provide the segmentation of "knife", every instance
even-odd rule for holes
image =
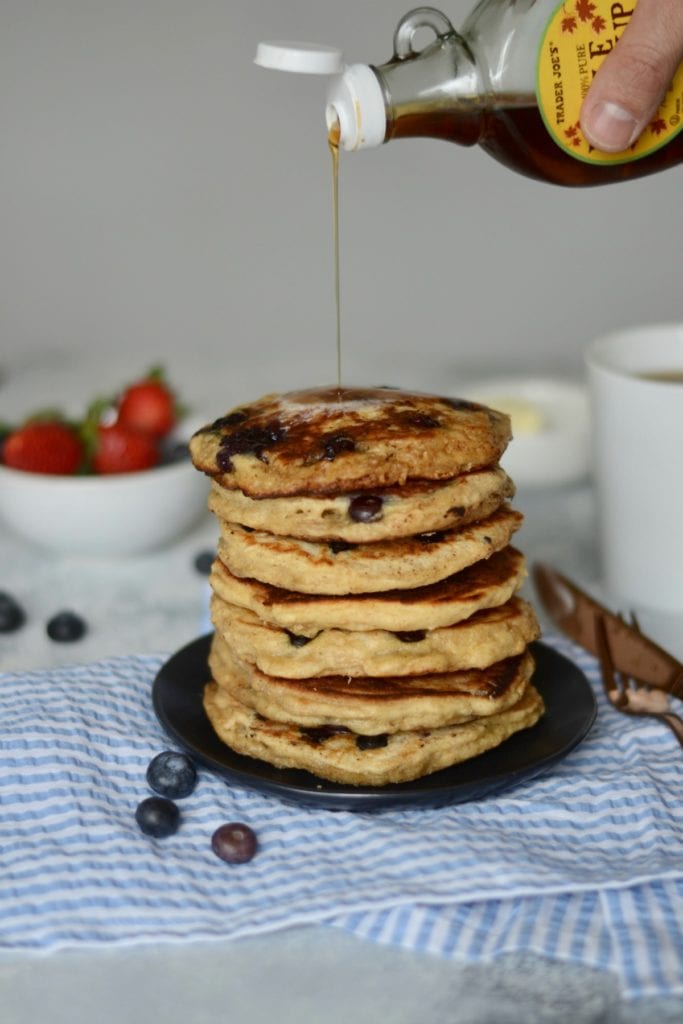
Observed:
[[[532,568],[532,576],[540,603],[554,624],[564,633],[586,650],[597,656],[598,646],[597,620],[602,617],[615,668],[619,671],[631,675],[640,682],[666,691],[678,697],[683,697],[683,664],[619,616],[601,605],[556,570],[542,563],[536,563]]]

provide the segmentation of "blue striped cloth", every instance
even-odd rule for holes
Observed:
[[[682,751],[667,729],[654,721],[627,719],[604,705],[594,661],[564,640],[545,639],[579,664],[595,684],[600,705],[598,721],[582,745],[547,773],[482,801],[438,809],[349,813],[299,807],[244,789],[202,771],[196,792],[180,803],[183,823],[175,836],[156,841],[141,834],[133,817],[138,802],[149,794],[144,775],[151,757],[170,745],[152,711],[149,692],[162,657],[125,657],[82,666],[0,675],[0,948],[46,949],[91,944],[180,941],[261,933],[303,923],[327,923],[372,940],[479,963],[508,952],[528,951],[616,972],[626,996],[683,994],[683,866]],[[226,821],[247,821],[259,835],[260,850],[253,862],[237,867],[224,864],[209,849],[212,831]]]

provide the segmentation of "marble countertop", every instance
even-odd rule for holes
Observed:
[[[217,532],[209,512],[194,529],[171,546],[140,557],[111,559],[64,557],[29,545],[4,531],[0,532],[1,589],[11,593],[26,613],[26,623],[19,631],[0,636],[0,670],[9,671],[85,662],[128,653],[171,653],[200,633],[206,600],[206,575],[195,568],[196,556],[214,550]],[[47,637],[46,624],[53,615],[64,610],[74,611],[86,621],[87,631],[81,640],[71,643],[56,643]]]
[[[394,1022],[404,1024],[444,1021],[521,1024],[548,1021],[576,1024],[679,1021],[683,1015],[683,1000],[621,1002],[613,976],[529,956],[510,956],[485,967],[474,967],[365,942],[333,928],[304,927],[234,942],[202,943],[32,955],[10,950],[0,951],[0,999],[4,1024],[28,1024],[38,1018],[51,1024],[100,1024],[160,1020],[168,1024],[214,1021],[228,1015],[244,1024],[277,1020],[281,1022]],[[198,527],[171,547],[139,558],[110,561],[56,557],[0,532],[1,588],[11,592],[25,608],[28,621],[20,631],[0,637],[0,669],[8,671],[89,661],[116,654],[173,652],[202,632],[207,600],[206,577],[195,568],[195,556],[214,547],[217,532],[209,514]],[[520,492],[514,504],[526,515],[517,543],[531,561],[546,560],[585,584],[594,579],[597,564],[592,493],[587,485]],[[45,624],[52,614],[63,609],[75,610],[88,621],[85,638],[73,644],[57,644],[46,637]]]

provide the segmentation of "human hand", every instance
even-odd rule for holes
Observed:
[[[591,145],[603,152],[620,152],[633,144],[655,113],[683,58],[683,0],[638,0],[634,13],[615,47],[603,61],[587,94],[581,110],[581,129]],[[634,5],[625,0],[623,7],[627,10]]]

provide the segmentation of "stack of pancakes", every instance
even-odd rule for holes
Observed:
[[[392,389],[328,388],[272,395],[238,408],[196,433],[190,445],[194,465],[212,478],[209,506],[221,524],[217,555],[211,571],[213,636],[203,705],[217,735],[234,750],[281,767],[303,768],[322,778],[346,784],[375,786],[415,779],[477,755],[536,722],[543,712],[543,702],[530,681],[535,666],[527,645],[539,635],[533,609],[516,595],[525,575],[524,557],[509,544],[523,517],[508,504],[515,487],[498,463],[510,437],[509,417],[475,403]]]

